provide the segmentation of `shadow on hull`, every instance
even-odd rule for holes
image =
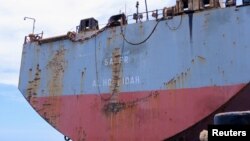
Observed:
[[[204,129],[207,129],[207,127],[209,124],[213,124],[213,122],[215,114],[224,112],[237,111],[245,111],[250,109],[249,95],[250,93],[250,83],[248,83],[245,87],[238,92],[234,97],[222,106],[217,110],[210,115],[193,126],[182,132],[163,141],[199,141],[199,136],[200,132]]]

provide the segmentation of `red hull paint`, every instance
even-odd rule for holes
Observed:
[[[52,125],[64,134],[76,141],[90,140],[93,141],[150,141],[159,141],[170,137],[190,127],[206,117],[223,105],[235,95],[245,84],[239,84],[241,85],[225,86],[220,86],[198,88],[194,88],[174,90],[166,90],[122,93],[119,94],[119,104],[113,107],[108,105],[107,107],[108,101],[101,100],[100,95],[89,95],[85,94],[81,95],[74,95],[51,97],[32,98],[31,103],[38,112]]]

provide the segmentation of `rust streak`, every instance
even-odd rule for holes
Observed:
[[[83,88],[85,76],[86,70],[86,68],[83,68],[85,69],[81,72],[81,76],[80,87],[80,92],[83,93]]]
[[[41,69],[39,68],[39,64],[37,64],[35,71],[35,75],[33,79],[32,73],[32,69],[29,69],[29,76],[30,80],[27,88],[27,99],[31,105],[35,108],[36,108],[35,106],[37,102],[36,99],[36,97],[38,93],[40,85],[40,79]]]
[[[47,67],[49,70],[50,74],[48,80],[49,78],[49,94],[52,96],[57,96],[62,94],[63,79],[64,73],[64,68],[66,67],[66,63],[64,59],[65,51],[65,49],[61,49],[56,52],[52,60],[48,63]]]
[[[76,129],[75,133],[76,132],[78,136],[77,137],[77,141],[85,141],[86,139],[87,134],[86,133],[83,128],[84,127],[78,126],[80,127],[76,127],[75,131]]]
[[[44,103],[43,101],[42,109],[45,109],[39,112],[44,116],[42,117],[47,117],[45,118],[52,126],[56,127],[57,124],[58,126],[58,120],[61,114],[62,103],[60,95],[62,94],[63,82],[64,70],[67,65],[64,58],[65,54],[65,49],[61,49],[57,51],[56,52],[51,61],[50,60],[47,66],[48,72],[48,77],[49,97]]]
[[[206,58],[205,58],[202,56],[197,56],[198,60],[202,63],[205,63],[206,62]]]
[[[168,81],[169,82],[164,83],[164,85],[165,85],[167,89],[172,89],[181,88],[185,86],[187,82],[189,76],[191,75],[190,70],[191,69],[188,69],[184,72],[182,72],[173,78]]]
[[[110,38],[109,36],[107,39],[107,47],[110,47],[112,40],[111,36]]]
[[[113,62],[112,67],[112,75],[111,88],[110,86],[112,96],[111,98],[111,102],[116,102],[118,98],[118,93],[120,92],[121,72],[121,55],[120,48],[115,48],[115,49],[112,55]]]
[[[176,88],[176,82],[175,78],[173,78],[165,84],[168,89],[172,89]]]
[[[49,99],[42,104],[42,107],[39,112],[45,119],[46,120],[54,127],[56,127],[57,126],[59,121],[58,120],[61,114],[61,101],[60,97],[50,96]]]
[[[150,98],[154,98],[154,99],[158,97],[159,96],[159,92],[157,91],[153,91],[149,93],[149,95],[144,97],[135,99],[135,100],[124,102],[108,103],[104,105],[103,109],[104,113],[108,116],[112,116],[113,114],[113,116],[120,112],[124,110],[133,108],[134,107],[140,103],[142,102],[146,102],[150,100]]]

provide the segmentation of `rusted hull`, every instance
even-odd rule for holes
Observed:
[[[43,117],[52,125],[62,132],[76,141],[90,140],[93,141],[114,141],[118,140],[123,141],[133,141],[142,140],[146,141],[159,140],[163,140],[182,132],[198,123],[228,102],[233,97],[246,85],[244,84],[239,84],[239,85],[216,87],[207,87],[196,89],[166,90],[125,93],[121,93],[120,98],[120,102],[113,105],[108,102],[104,102],[101,98],[108,98],[110,95],[83,95],[52,97],[54,98],[43,97],[32,99],[33,106],[39,113]]]
[[[245,86],[250,82],[250,44],[249,35],[250,31],[249,24],[250,5],[242,7],[231,7],[223,9],[211,9],[200,12],[184,14],[168,19],[157,21],[150,21],[115,27],[108,27],[97,32],[90,32],[87,38],[80,40],[84,35],[72,34],[58,38],[53,38],[25,43],[23,48],[22,61],[20,73],[19,89],[28,101],[41,116],[62,133],[76,141],[88,140],[93,141],[133,141],[142,140],[146,141],[175,140],[197,141],[198,133],[210,123],[213,114],[221,110],[241,110],[250,109],[249,100],[250,89],[245,90]],[[241,95],[244,88],[244,96]]]

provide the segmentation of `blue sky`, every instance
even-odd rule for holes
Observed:
[[[63,135],[61,134],[44,121],[31,107],[22,96],[18,90],[16,86],[8,85],[4,84],[0,84],[0,103],[1,107],[0,126],[0,136],[2,140],[7,141],[59,141],[63,141]]]
[[[136,11],[135,6],[136,0],[111,0],[107,1],[97,0],[88,1],[80,0],[6,0],[0,0],[0,78],[0,136],[1,140],[6,141],[63,141],[63,135],[61,134],[53,128],[36,113],[17,89],[22,50],[22,46],[25,36],[32,32],[32,20],[24,20],[24,17],[31,17],[36,19],[35,32],[36,33],[44,32],[44,37],[47,37],[65,34],[69,31],[74,31],[76,26],[78,25],[81,19],[92,17],[98,19],[100,24],[106,24],[110,16],[126,11],[127,14],[131,14]],[[148,10],[161,9],[166,6],[175,4],[175,0],[148,0]],[[144,0],[138,0],[140,3],[140,11],[144,11]]]

